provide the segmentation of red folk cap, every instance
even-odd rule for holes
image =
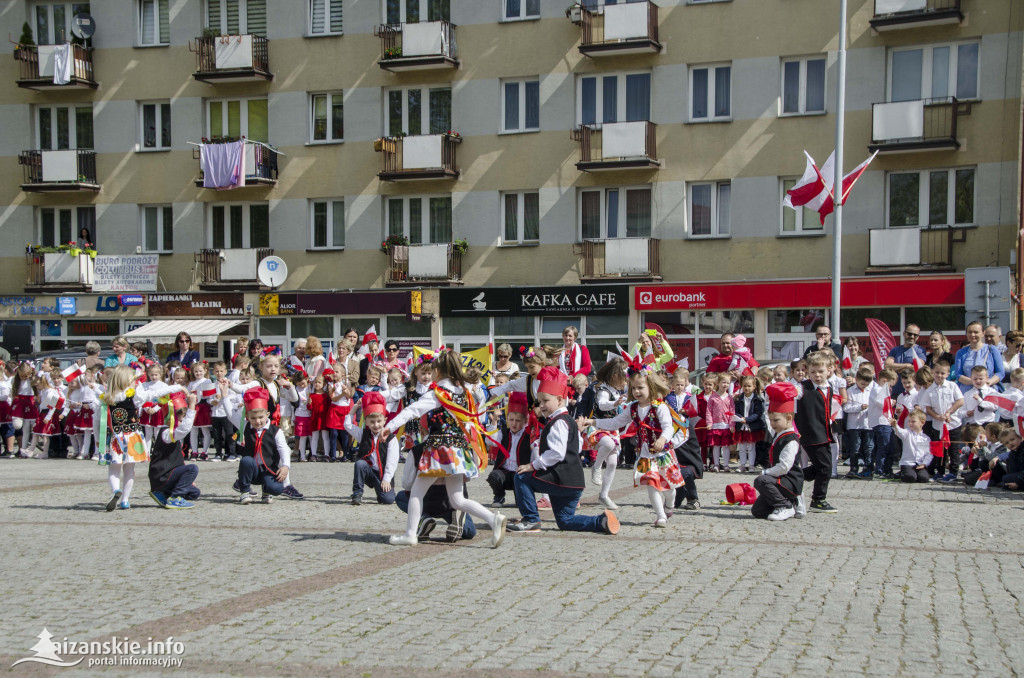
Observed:
[[[769,399],[769,404],[768,411],[782,413],[794,413],[795,409],[795,401],[798,395],[796,386],[788,382],[773,383],[766,387],[765,392]]]
[[[188,408],[187,407],[187,398],[186,393],[178,391],[170,394],[169,399],[170,406],[176,411]]]
[[[367,392],[361,399],[362,408],[364,417],[373,414],[386,414],[386,403],[384,397],[378,392]]]
[[[269,393],[266,389],[257,387],[246,390],[243,396],[243,401],[247,410],[264,409],[269,411],[269,401],[270,397]]]
[[[567,397],[571,391],[568,381],[567,376],[557,368],[552,366],[549,366],[542,369],[538,375],[537,379],[539,380],[538,392],[560,397]]]
[[[507,411],[509,413],[519,413],[524,415],[528,415],[528,402],[526,393],[522,392],[512,392],[510,395]]]

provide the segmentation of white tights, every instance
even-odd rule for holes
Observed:
[[[832,475],[834,476],[838,475],[838,464],[840,452],[838,442],[834,442],[830,444],[832,464]]]
[[[203,454],[207,454],[212,440],[211,429],[207,426],[201,427],[193,427],[190,433],[190,442],[193,453],[201,452],[198,447],[199,433],[201,430],[203,434],[203,447],[201,451]]]
[[[666,519],[665,506],[673,507],[676,489],[672,488],[663,492],[656,489],[655,487],[648,485],[647,488],[649,500],[654,511],[657,520]]]
[[[43,459],[48,458],[48,453],[51,437],[46,435],[41,436],[37,434],[33,436],[33,438],[30,447],[34,448],[41,443],[39,450],[35,454],[40,455]]]
[[[144,427],[144,432],[145,442],[148,450],[150,448],[153,440],[156,428],[148,425]]]
[[[739,466],[749,468],[747,469],[753,468],[755,461],[755,443],[751,442],[745,442],[743,443],[738,443]]]
[[[121,464],[111,463],[108,468],[108,479],[112,493],[120,489],[120,478],[123,468],[124,481],[123,490],[120,502],[127,502],[134,484],[135,468],[135,464],[133,463]]]
[[[322,454],[326,456],[329,452],[329,430],[322,430],[320,431],[313,431],[311,435],[311,443],[310,447],[311,455],[316,456],[318,453],[318,449],[322,448]]]
[[[489,525],[493,529],[497,515],[489,511],[476,501],[466,498],[463,491],[463,475],[449,475],[444,478],[444,482],[450,504],[453,510],[466,512],[474,518]],[[410,492],[408,508],[408,515],[406,535],[410,537],[415,536],[422,512],[423,498],[428,490],[438,478],[418,476],[415,480]]]
[[[730,448],[727,446],[713,446],[713,461],[715,466],[721,466],[728,469],[730,465]]]
[[[22,428],[22,433],[21,450],[24,451],[29,448],[29,444],[32,439],[31,437],[34,424],[34,420],[25,419]]]
[[[612,485],[616,469],[620,447],[619,443],[613,437],[604,437],[598,442],[596,458],[594,464],[595,468],[600,468],[603,463],[607,462],[607,465],[603,472],[602,479],[602,486],[600,492],[600,497],[607,498]]]
[[[300,457],[299,457],[302,461],[306,461],[307,457],[307,447],[309,440],[309,436],[302,436],[298,438],[299,453]]]

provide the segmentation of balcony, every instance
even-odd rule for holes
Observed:
[[[96,152],[91,150],[31,150],[21,152],[19,156],[19,164],[23,166],[24,181],[21,185],[22,191],[39,193],[50,192],[70,192],[89,191],[98,192],[101,187],[97,180],[96,171]]]
[[[257,186],[270,187],[276,186],[278,175],[278,161],[280,153],[271,146],[255,142],[246,141],[244,153],[244,180],[233,188],[255,187]],[[193,150],[193,151],[193,158],[200,162],[200,169],[199,176],[195,181],[196,186],[202,188],[212,188],[219,190],[227,188],[227,186],[205,186],[205,174],[202,164],[200,147]],[[213,144],[229,143],[214,141]]]
[[[445,287],[462,285],[462,253],[455,250],[451,244],[431,244],[429,245],[406,245],[392,246],[388,253],[388,268],[385,275],[385,285],[390,287],[413,286],[424,286]]]
[[[428,22],[397,24],[383,24],[376,27],[375,33],[381,40],[381,56],[378,62],[381,69],[394,72],[422,70],[454,69],[459,67],[454,25],[446,20]]]
[[[268,38],[261,36],[248,34],[227,36],[206,36],[198,38],[194,47],[190,42],[189,49],[197,55],[197,68],[193,76],[196,80],[212,84],[222,83],[270,81],[274,78],[269,69],[269,59]]]
[[[444,134],[381,138],[374,142],[375,150],[383,154],[383,169],[378,175],[382,181],[397,181],[439,179],[456,179],[460,176],[456,161],[456,147],[461,141],[461,137]]]
[[[51,294],[67,292],[91,292],[94,280],[94,260],[90,255],[82,253],[54,252],[50,253],[31,252],[26,255],[27,277],[25,293]]]
[[[635,282],[645,282],[660,281],[662,277],[660,271],[660,240],[652,238],[611,238],[602,240],[584,240],[576,253],[582,255],[582,272],[580,276],[581,282],[606,282],[610,280],[627,280]]]
[[[40,91],[81,88],[96,89],[99,85],[94,79],[92,50],[80,45],[71,45],[73,59],[67,83],[59,84],[55,82],[55,62],[54,54],[59,46],[53,45],[20,47],[14,51],[14,57],[20,66],[19,79],[15,82],[19,87]]]
[[[660,167],[660,161],[656,159],[656,125],[649,121],[633,121],[635,122],[605,123],[600,126],[580,125],[573,133],[573,139],[580,143],[580,160],[576,164],[578,171],[591,172],[630,169],[656,169]]]
[[[961,23],[964,18],[960,6],[961,0],[875,0],[874,15],[870,22],[871,27],[880,32]]]
[[[968,228],[949,226],[934,226],[925,228],[915,227],[885,228],[869,230],[869,264],[865,271],[867,274],[921,272],[941,272],[954,271],[953,256],[954,245],[966,242]]]
[[[958,118],[963,115],[970,115],[971,102],[960,102],[954,97],[872,104],[872,141],[868,149],[884,154],[950,150],[959,149],[958,132]]]
[[[663,48],[658,38],[658,6],[651,1],[600,6],[592,9],[583,8],[581,12],[582,36],[579,51],[588,57],[616,56],[625,54],[658,53]]]
[[[194,282],[203,290],[251,290],[262,289],[257,274],[257,266],[265,258],[274,254],[271,248],[249,248],[247,249],[204,249],[195,254]]]

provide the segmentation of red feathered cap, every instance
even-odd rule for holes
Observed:
[[[170,405],[175,411],[185,409],[187,408],[186,394],[183,392],[175,392],[170,394],[169,399]]]
[[[509,413],[519,413],[524,415],[528,415],[529,408],[526,393],[522,392],[512,392],[510,395],[507,411]]]
[[[796,386],[788,382],[773,383],[766,387],[765,392],[769,399],[769,404],[768,411],[782,413],[794,413],[795,409],[795,401],[798,395]]]
[[[538,392],[552,395],[560,397],[567,397],[570,392],[570,387],[566,375],[557,368],[552,366],[549,366],[542,369],[536,378],[539,382]]]
[[[247,410],[253,410],[260,409],[269,410],[269,402],[270,396],[268,391],[263,388],[255,387],[244,392],[243,399],[244,405]]]
[[[373,414],[386,414],[386,403],[384,397],[378,392],[367,392],[361,399],[362,408],[364,417]]]

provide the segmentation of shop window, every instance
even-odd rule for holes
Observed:
[[[259,336],[282,336],[287,334],[287,318],[265,318],[259,320]]]
[[[431,335],[430,330],[431,327],[429,322],[418,322],[409,320],[402,316],[388,316],[386,319],[386,335],[380,335],[382,339],[397,338],[425,338],[429,339]]]
[[[309,336],[315,336],[324,340],[330,340],[333,336],[333,318],[329,317],[295,318],[289,318],[290,322],[290,335],[291,339],[305,338]]]
[[[693,334],[695,322],[695,313],[690,311],[682,312],[649,312],[643,314],[643,319],[645,323],[649,322],[657,324],[666,332],[668,336]]]
[[[531,338],[527,341],[531,341],[535,331],[535,321],[534,317],[520,316],[497,316],[493,318],[495,336],[527,336]]]
[[[948,332],[963,332],[965,312],[965,307],[953,306],[951,307],[907,307],[905,311],[905,321],[904,325],[915,324],[921,328],[921,339],[926,340],[929,333],[934,330],[938,330],[948,334]],[[890,324],[890,328],[896,331],[902,330],[897,321],[896,325]],[[1010,328],[1002,328],[1004,335]]]
[[[444,318],[442,326],[442,335],[447,339],[453,339],[461,336],[486,335],[490,334],[490,319],[487,317],[454,317],[452,318]]]
[[[560,339],[562,332],[566,327],[573,326],[579,329],[581,326],[581,317],[575,316],[573,317],[543,317],[541,320],[541,333],[542,337],[556,336]]]
[[[624,335],[628,333],[628,316],[623,315],[619,316],[593,315],[588,315],[586,319],[586,333],[588,337],[592,336],[611,335]]]
[[[748,339],[748,345],[754,330],[754,311],[703,311],[698,313],[699,328],[701,334],[712,333],[718,335],[727,332],[746,335]]]
[[[817,327],[825,324],[826,315],[824,309],[802,309],[798,310],[768,310],[768,333],[813,333]],[[848,311],[844,308],[843,312],[844,316]]]
[[[840,315],[840,331],[842,335],[867,333],[867,328],[865,322],[866,318],[874,318],[882,321],[895,332],[901,331],[900,309],[896,307],[888,308],[842,308]],[[963,314],[962,306],[960,312],[960,324],[962,324]]]

